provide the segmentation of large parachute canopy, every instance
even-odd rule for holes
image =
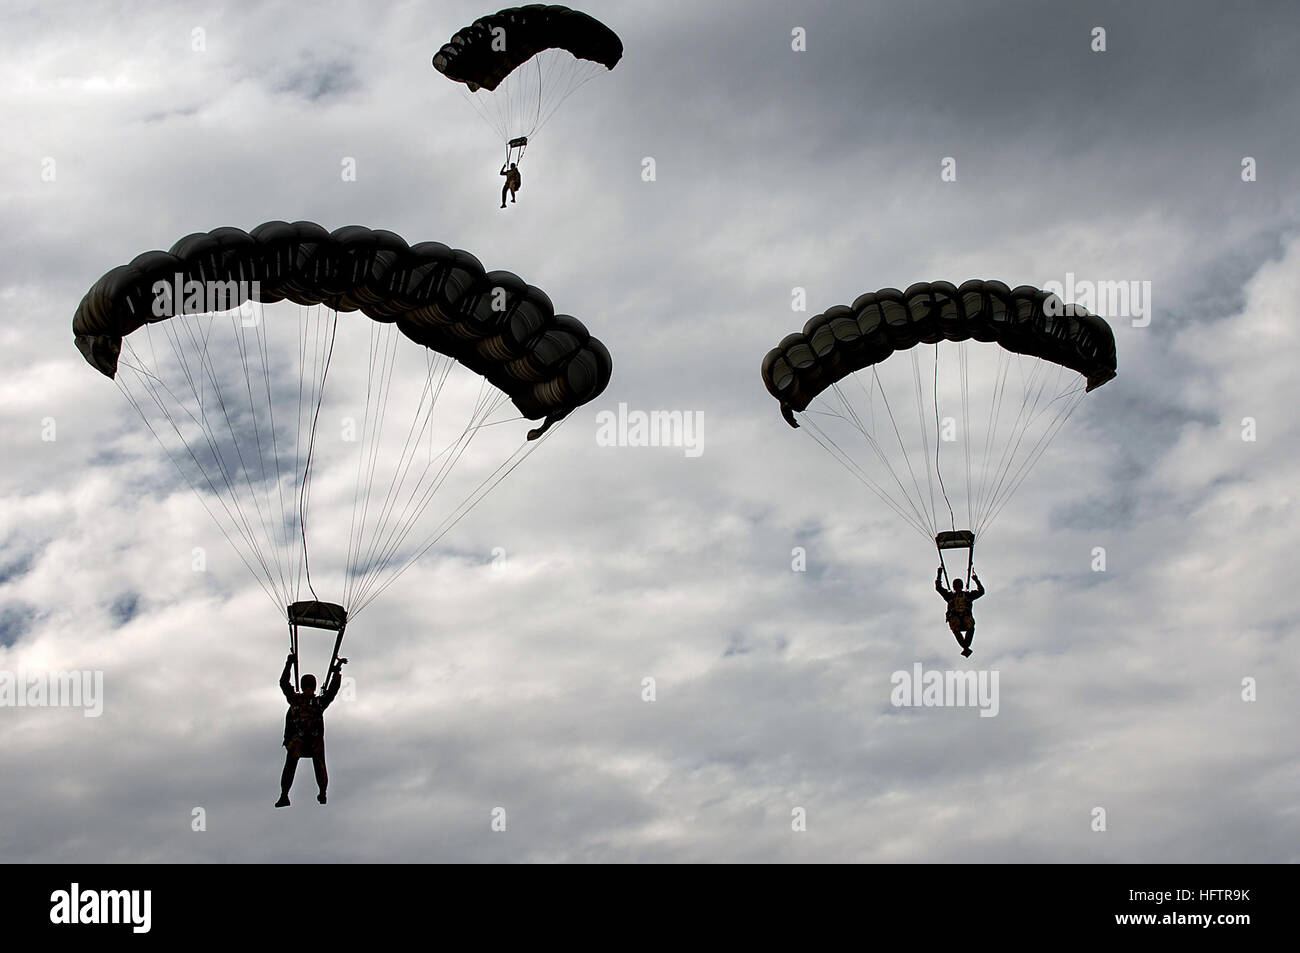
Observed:
[[[562,6],[535,4],[498,11],[456,32],[433,57],[433,67],[448,78],[465,86],[468,100],[505,142],[531,138],[569,95],[600,73],[613,69],[623,55],[622,41],[611,29],[589,15]]]
[[[84,296],[72,321],[76,344],[90,365],[117,382],[283,615],[294,605],[318,605],[311,569],[334,568],[348,617],[354,617],[531,452],[548,428],[603,391],[612,373],[609,353],[575,317],[556,313],[544,292],[506,271],[487,272],[473,255],[432,241],[411,246],[393,232],[352,225],[329,232],[315,223],[272,221],[247,232],[228,227],[184,237],[167,252],[149,251],[103,275]],[[439,523],[423,517],[462,470],[468,473]],[[512,404],[520,417],[545,422],[524,438],[505,412]],[[331,476],[313,513],[313,472],[325,466]],[[313,600],[298,601],[305,582]],[[386,427],[390,410],[403,422]]]
[[[903,291],[888,287],[817,315],[767,354],[762,363],[763,380],[791,427],[801,425],[887,506],[943,551],[960,545],[971,549],[1000,513],[1084,395],[1117,374],[1113,332],[1104,320],[1030,285],[1011,289],[1002,282],[971,280],[957,287],[947,282],[918,283]]]

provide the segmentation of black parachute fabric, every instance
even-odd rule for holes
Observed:
[[[575,317],[556,313],[547,294],[507,271],[486,272],[474,255],[432,241],[411,246],[393,232],[352,225],[329,232],[315,223],[272,221],[247,232],[229,227],[186,236],[166,251],[149,251],[103,275],[83,297],[72,321],[76,344],[88,363],[116,382],[280,612],[301,601],[303,584],[320,603],[313,579],[334,574],[337,591],[327,594],[353,618],[523,461],[555,423],[603,392],[611,376],[611,355]],[[523,418],[546,421],[525,438],[508,413],[511,403]],[[438,503],[453,492],[456,506]]]
[[[957,287],[947,282],[917,283],[902,291],[887,287],[814,316],[766,355],[760,368],[764,382],[790,426],[805,425],[814,438],[898,514],[928,538],[958,529],[958,510],[964,498],[963,530],[980,536],[999,513],[1083,397],[1117,375],[1114,334],[1105,320],[1037,288],[973,279]],[[864,445],[869,452],[861,460],[852,447]]]
[[[459,84],[468,103],[507,145],[506,159],[522,158],[524,148],[568,97],[590,80],[613,69],[623,55],[622,42],[611,29],[588,15],[562,6],[536,4],[502,10],[458,31],[433,57],[433,67],[448,79]],[[509,149],[520,149],[516,158]]]
[[[1116,354],[1113,333],[1106,321],[1075,306],[1066,306],[1054,295],[1026,285],[1011,289],[1000,281],[969,280],[958,288],[948,282],[916,283],[903,292],[890,288],[862,295],[849,306],[836,306],[808,320],[802,332],[792,333],[765,356],[761,374],[770,393],[787,409],[803,411],[818,394],[846,376],[919,344],[935,344],[942,340],[994,342],[1006,349],[1058,364],[1084,375],[1088,392],[1116,376]]]
[[[506,271],[487,272],[472,254],[430,241],[411,246],[393,232],[349,225],[331,233],[315,223],[271,221],[247,232],[229,226],[181,238],[169,252],[150,251],[108,272],[86,293],[73,319],[76,344],[90,364],[109,377],[115,376],[122,338],[148,323],[174,316],[153,314],[155,283],[181,281],[260,283],[254,299],[266,304],[286,299],[301,305],[324,305],[338,312],[360,311],[378,322],[393,322],[404,335],[467,366],[507,394],[524,417],[554,422],[600,394],[609,381],[612,365],[608,350],[574,317],[556,314],[546,293]],[[247,299],[237,297],[228,304],[232,309]]]
[[[558,5],[532,4],[505,10],[483,17],[457,32],[433,57],[433,67],[450,79],[463,83],[472,91],[480,89],[495,90],[506,76],[544,50],[553,49],[564,50],[577,59],[591,61],[612,70],[624,54],[622,42],[611,29],[589,15]],[[498,36],[504,39],[505,49],[493,48]]]

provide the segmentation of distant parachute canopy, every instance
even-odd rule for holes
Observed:
[[[917,283],[904,292],[890,288],[860,296],[851,306],[836,306],[808,320],[803,330],[789,335],[762,360],[762,378],[791,427],[805,423],[815,438],[890,507],[928,538],[959,529],[952,497],[966,497],[961,531],[980,535],[1001,510],[1083,396],[1116,376],[1114,333],[1104,320],[1029,285],[1012,289],[1000,282],[972,280],[957,287],[947,282]],[[835,437],[863,438],[871,452],[865,464]],[[933,377],[922,368],[921,344],[933,345]],[[956,437],[941,439],[943,406],[950,417]],[[998,348],[967,350],[966,341],[998,344]],[[946,341],[953,349],[940,372],[940,348]],[[946,481],[940,456],[951,466]]]
[[[614,68],[623,55],[623,43],[611,29],[589,15],[562,6],[535,4],[498,11],[458,31],[433,57],[433,67],[449,79],[464,85],[470,94],[468,100],[504,140],[532,137],[566,98],[596,75]]]
[[[473,255],[432,241],[411,246],[393,232],[350,225],[330,232],[313,223],[272,221],[250,231],[224,227],[180,239],[169,252],[150,251],[108,272],[88,290],[73,318],[74,341],[88,363],[119,385],[282,613],[297,600],[304,572],[312,589],[307,537],[311,528],[344,571],[342,603],[352,616],[431,546],[537,445],[514,437],[514,452],[496,469],[485,468],[478,447],[513,438],[495,413],[511,402],[523,417],[545,423],[527,434],[530,442],[606,388],[613,367],[607,349],[574,317],[555,313],[547,294],[506,271],[487,272]],[[351,518],[308,520],[313,462],[350,465],[356,472]],[[418,530],[417,521],[463,457],[482,469],[483,480],[430,532]],[[339,365],[330,390],[342,389],[330,419],[344,421],[344,436],[332,425],[318,432],[331,366]],[[384,418],[391,405],[410,413],[409,425],[385,433]],[[358,311],[372,321],[339,321],[339,314]],[[268,311],[261,306],[288,301],[300,307]]]

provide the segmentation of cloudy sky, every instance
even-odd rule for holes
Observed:
[[[585,7],[623,37],[624,61],[571,96],[528,153],[518,205],[498,210],[500,141],[428,61],[451,32],[492,9],[473,2],[197,4],[7,3],[0,38],[0,226],[0,672],[102,671],[103,715],[62,708],[0,708],[0,858],[6,861],[1297,861],[1300,841],[1294,606],[1300,331],[1291,315],[1300,287],[1298,11],[1292,4],[592,2]],[[273,811],[281,765],[283,622],[115,387],[81,361],[69,329],[80,296],[107,269],[192,232],[277,219],[364,225],[460,247],[541,287],[609,346],[614,380],[348,629],[349,695],[329,712],[330,805],[318,807],[304,765],[289,810]],[[958,657],[933,588],[934,551],[803,433],[788,429],[757,373],[763,353],[814,313],[880,287],[975,277],[1038,285],[1077,278],[1151,283],[1150,323],[1113,315],[1120,376],[1086,398],[980,550],[979,633],[970,663]],[[998,673],[999,711],[893,706],[891,675],[923,668]],[[619,407],[701,413],[704,449],[597,445],[597,413]],[[191,570],[196,546],[211,554],[207,572]]]

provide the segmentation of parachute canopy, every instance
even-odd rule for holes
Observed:
[[[435,69],[451,80],[464,85],[470,103],[504,141],[529,139],[536,133],[565,99],[592,78],[615,67],[623,55],[623,43],[611,29],[591,16],[562,6],[535,4],[498,11],[456,32],[431,59]]]
[[[898,514],[940,547],[972,544],[998,514],[1086,392],[1094,390],[1117,375],[1114,333],[1104,320],[1030,285],[1012,289],[1000,281],[970,280],[957,287],[947,282],[918,283],[903,291],[887,287],[815,316],[766,355],[760,368],[767,390],[780,402],[782,414],[791,426],[807,425],[814,438]],[[864,443],[870,452],[860,460],[852,448]],[[966,505],[958,526],[962,497]]]
[[[433,57],[433,67],[451,80],[464,83],[472,93],[481,88],[492,91],[512,72],[538,54],[549,49],[563,50],[576,59],[594,62],[611,71],[623,56],[623,45],[618,36],[606,26],[589,15],[558,5],[533,4],[521,7],[504,9],[492,15],[480,18],[456,33]]]
[[[290,623],[340,629],[429,548],[530,454],[549,427],[604,391],[612,372],[609,352],[576,318],[555,312],[547,294],[507,271],[486,272],[474,255],[431,241],[410,246],[395,233],[352,225],[329,232],[314,223],[272,221],[250,231],[225,227],[184,237],[169,250],[147,252],[103,275],[84,296],[72,321],[77,346],[90,365],[114,379],[278,609]],[[315,593],[313,574],[334,571],[340,595],[328,603]],[[524,436],[506,411],[511,403],[524,418],[546,422]],[[420,522],[451,491],[457,498],[438,521]],[[313,472],[323,467],[329,478],[313,482]],[[398,426],[384,426],[394,414],[405,418]]]
[[[847,375],[922,343],[935,344],[943,340],[993,342],[1010,351],[1039,358],[1079,372],[1087,381],[1088,392],[1116,376],[1116,356],[1113,332],[1104,320],[1077,307],[1064,305],[1057,296],[1026,285],[1011,289],[1001,282],[970,280],[958,288],[947,282],[916,283],[903,292],[890,288],[859,296],[851,306],[837,306],[808,320],[802,332],[791,333],[765,357],[761,370],[768,391],[790,409],[803,411],[817,395]]]
[[[247,232],[229,226],[181,238],[169,252],[149,251],[103,275],[84,297],[72,321],[77,346],[90,364],[111,378],[116,374],[122,339],[146,324],[174,317],[183,302],[158,314],[156,283],[174,286],[175,282],[232,283],[233,293],[225,307],[234,308],[249,299],[264,303],[288,300],[301,305],[323,305],[337,312],[359,311],[378,322],[394,323],[406,337],[449,357],[480,374],[506,394],[525,417],[553,422],[602,393],[613,368],[608,351],[575,317],[555,313],[546,293],[506,271],[487,272],[472,254],[433,241],[410,246],[393,232],[348,225],[331,233],[315,223],[271,221]]]

